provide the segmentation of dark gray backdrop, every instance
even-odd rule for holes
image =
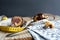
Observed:
[[[15,16],[14,15],[29,16],[32,16],[36,14],[38,12],[43,12],[56,14],[60,15],[60,0],[0,0],[0,15]]]

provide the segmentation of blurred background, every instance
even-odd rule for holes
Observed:
[[[0,15],[15,16],[15,15],[24,16],[32,16],[38,13],[38,12],[42,12],[54,14],[60,15],[60,0],[0,0]]]

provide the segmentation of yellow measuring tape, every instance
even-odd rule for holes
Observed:
[[[17,27],[5,26],[0,26],[0,30],[6,32],[14,33],[15,32],[19,32],[25,29],[24,27]]]

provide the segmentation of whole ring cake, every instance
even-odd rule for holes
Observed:
[[[14,26],[22,26],[23,22],[23,18],[19,16],[15,16],[11,18],[13,19],[11,21],[13,25],[14,23]]]

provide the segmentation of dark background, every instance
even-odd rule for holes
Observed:
[[[60,0],[0,0],[0,15],[15,16],[14,15],[27,16],[32,16],[39,12],[42,12],[55,14],[60,15]]]

